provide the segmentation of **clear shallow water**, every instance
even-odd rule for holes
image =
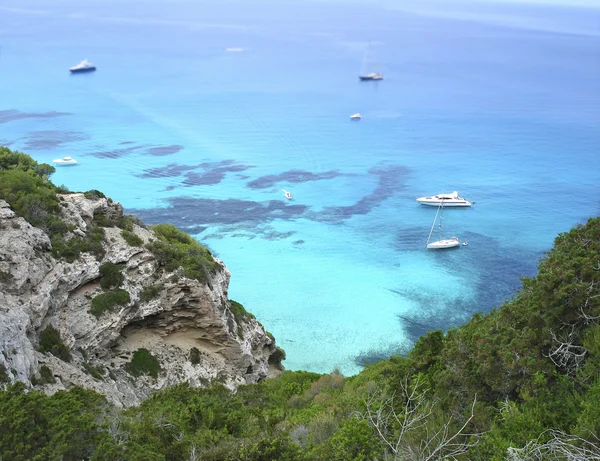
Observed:
[[[600,38],[598,8],[507,2],[424,3],[399,9],[393,2],[309,2],[294,6],[262,1],[250,6],[234,0],[213,7],[183,0],[162,4],[158,2],[45,2],[7,0],[0,7],[0,143],[28,153],[41,163],[70,154],[79,160],[79,166],[59,168],[52,180],[73,190],[100,189],[148,223],[170,222],[195,236],[225,262],[232,274],[230,296],[256,315],[287,352],[287,368],[327,372],[338,366],[345,374],[356,373],[364,362],[405,349],[424,331],[454,326],[507,300],[520,285],[519,276],[535,274],[536,264],[558,234],[599,214]],[[456,190],[477,204],[469,210],[446,210],[444,222],[449,233],[469,242],[469,246],[447,252],[426,252],[424,246],[436,210],[417,206],[416,196]],[[368,41],[386,78],[381,83],[359,83],[357,78]],[[85,57],[98,65],[97,73],[72,76],[65,70]],[[280,191],[290,189],[295,199],[287,202]],[[357,124],[348,119],[357,111],[364,116]]]

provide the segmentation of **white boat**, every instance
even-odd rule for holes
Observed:
[[[290,192],[284,189],[282,189],[284,196],[288,199],[292,199],[292,196]]]
[[[461,196],[459,196],[457,191],[455,191],[450,194],[439,194],[432,196],[420,197],[415,200],[422,205],[431,206],[438,206],[442,205],[445,207],[469,207],[473,204]]]
[[[444,249],[458,247],[460,246],[460,240],[455,236],[448,238],[441,238],[443,217],[442,217],[444,205],[439,205],[426,243],[426,249]],[[439,216],[438,233],[438,240],[434,241],[431,241],[431,237],[438,221]]]
[[[355,120],[359,120],[361,119],[361,115],[358,113],[356,113],[352,115],[351,114],[350,119]]]
[[[95,71],[96,67],[90,62],[86,59],[85,59],[75,66],[74,66],[68,69],[72,73],[78,73]]]
[[[366,50],[365,57],[363,62],[361,74],[359,76],[360,81],[374,81],[383,80],[383,75],[379,71],[379,64],[376,60],[375,62],[370,55],[370,43],[369,43]]]
[[[54,163],[58,165],[73,165],[77,164],[77,161],[71,157],[69,156],[67,156],[60,159],[54,159],[53,162]]]

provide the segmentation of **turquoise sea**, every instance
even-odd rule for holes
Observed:
[[[255,314],[287,352],[286,368],[354,374],[367,362],[405,350],[425,331],[451,328],[510,299],[520,286],[520,276],[534,276],[538,262],[559,233],[600,214],[600,2],[436,0],[405,2],[386,0],[220,1],[158,0],[4,0],[0,6],[0,144],[28,153],[41,163],[70,154],[80,162],[77,166],[58,168],[52,179],[74,191],[99,189],[148,223],[170,222],[193,235],[225,262],[232,274],[229,296]],[[425,244],[436,210],[417,205],[416,197],[455,190],[476,204],[471,209],[444,210],[445,230],[470,244],[453,251],[426,251]],[[357,77],[368,49],[386,78],[380,82],[359,82]],[[67,69],[86,57],[99,68],[94,74],[70,75]],[[358,123],[348,119],[356,111],[363,115]],[[282,188],[294,194],[291,201],[284,199]]]

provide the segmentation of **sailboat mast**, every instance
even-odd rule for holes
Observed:
[[[437,210],[430,232],[427,240],[426,245],[429,244],[431,237],[432,234],[435,227],[436,221],[437,223],[437,218],[441,208],[441,203]]]

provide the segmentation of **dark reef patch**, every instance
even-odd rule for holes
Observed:
[[[201,173],[191,172],[187,173],[183,182],[184,187],[185,186],[212,185],[220,183],[225,177],[228,172],[238,172],[246,170],[252,167],[245,165],[231,165],[229,166],[219,167],[211,169],[208,169]]]
[[[404,178],[410,173],[410,169],[403,166],[391,165],[393,166],[379,166],[369,169],[368,173],[379,177],[377,186],[373,192],[363,197],[353,205],[327,207],[310,218],[318,221],[333,222],[346,220],[356,215],[363,215],[367,214],[385,200],[394,195],[395,192],[402,190],[405,186]]]
[[[149,155],[156,156],[165,156],[172,155],[178,152],[185,147],[181,145],[168,145],[170,146],[165,146],[153,147],[149,148],[145,153]]]
[[[186,232],[193,227],[211,225],[228,225],[244,223],[255,228],[260,224],[276,219],[292,219],[302,216],[308,207],[301,205],[289,205],[285,202],[280,200],[276,201],[260,202],[233,199],[221,200],[198,198],[181,197],[167,199],[170,206],[166,208],[144,209],[128,209],[127,213],[134,214],[149,224],[169,222]]]
[[[33,118],[38,119],[44,119],[60,117],[70,115],[72,113],[52,111],[46,112],[24,112],[13,109],[10,110],[0,110],[0,123],[6,123],[18,120],[25,119]]]
[[[184,176],[184,180],[182,181],[182,185],[188,187],[202,185],[212,185],[220,183],[225,177],[227,173],[234,173],[244,171],[253,167],[248,165],[237,164],[232,160],[225,160],[218,162],[206,162],[195,165],[186,165],[170,164],[163,167],[147,169],[135,176],[142,178],[154,178],[175,177]],[[168,190],[172,190],[177,186],[169,186]],[[202,170],[200,173],[193,170]]]
[[[113,159],[118,159],[131,154],[135,153],[143,155],[160,156],[166,156],[175,154],[185,147],[180,145],[158,146],[150,147],[147,145],[132,145],[131,147],[119,148],[114,149],[87,153],[86,155],[93,156],[98,158]],[[132,141],[124,141],[119,143],[119,145],[130,145],[135,143]]]
[[[403,228],[398,231],[397,232],[394,239],[394,249],[398,251],[413,251],[424,250],[429,229],[429,224],[425,224],[421,227],[415,227]]]
[[[290,183],[303,183],[305,182],[332,179],[344,174],[337,171],[332,171],[316,174],[308,171],[300,170],[290,170],[280,174],[263,176],[253,180],[246,184],[248,188],[255,189],[262,189],[269,188],[282,181]]]
[[[140,178],[156,178],[177,177],[188,171],[198,168],[198,166],[170,164],[163,167],[146,169],[143,173],[135,175]]]
[[[43,131],[35,131],[28,134],[23,147],[24,150],[52,150],[57,148],[64,144],[89,139],[88,135],[81,133],[59,131],[45,130]]]
[[[135,152],[145,147],[146,146],[132,146],[132,147],[117,149],[102,151],[91,152],[84,155],[93,156],[97,158],[106,159],[118,159]]]

